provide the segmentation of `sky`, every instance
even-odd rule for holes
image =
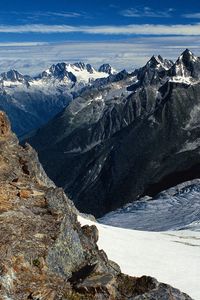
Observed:
[[[162,1],[150,0],[75,0],[39,0],[30,1],[20,0],[1,0],[0,21],[0,72],[13,68],[27,74],[37,74],[54,63],[63,61],[72,63],[78,61],[82,61],[92,64],[96,67],[103,63],[109,63],[119,70],[123,69],[132,70],[142,65],[153,55],[159,55],[174,60],[186,48],[190,48],[196,55],[200,56],[200,0],[168,0]]]

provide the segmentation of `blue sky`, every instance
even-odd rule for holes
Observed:
[[[118,69],[125,68],[132,69],[144,63],[152,54],[160,54],[168,58],[173,59],[187,47],[194,51],[198,55],[200,55],[200,1],[196,0],[185,1],[175,0],[160,1],[130,0],[83,0],[74,1],[62,0],[7,1],[1,0],[0,21],[0,72],[6,69],[15,68],[27,73],[37,73],[50,64],[62,60],[71,62],[78,60],[83,60],[98,65],[105,62],[110,62]]]

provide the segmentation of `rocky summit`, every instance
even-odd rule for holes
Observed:
[[[135,278],[122,274],[118,265],[108,259],[104,251],[99,250],[96,243],[98,239],[98,232],[95,226],[86,225],[82,227],[77,220],[78,211],[67,197],[62,189],[55,186],[45,173],[38,160],[36,152],[28,145],[21,147],[16,137],[11,131],[8,119],[4,113],[0,111],[0,241],[0,300],[23,300],[27,299],[38,300],[71,300],[114,299],[118,300],[133,299],[171,299],[190,300],[190,297],[167,285],[158,282],[153,278],[146,276]]]

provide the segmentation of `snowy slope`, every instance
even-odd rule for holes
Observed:
[[[100,249],[104,249],[110,259],[116,261],[120,266],[123,272],[133,276],[151,275],[160,281],[171,285],[190,295],[194,300],[200,300],[200,291],[199,287],[200,273],[200,232],[194,232],[189,230],[181,231],[151,232],[139,231],[108,226],[103,224],[95,223],[99,231],[99,240],[98,245]],[[85,219],[79,216],[79,220],[82,225],[89,224],[94,224],[94,222]]]
[[[123,272],[135,276],[149,275],[156,278],[160,281],[171,285],[190,295],[194,300],[200,300],[200,291],[199,287],[200,275],[200,179],[196,179],[181,184],[162,192],[153,198],[147,197],[135,202],[128,204],[122,208],[108,214],[99,220],[101,223],[95,223],[99,230],[99,247],[105,250],[109,258],[117,262],[120,266]],[[79,216],[79,220],[83,225],[91,222]]]
[[[143,198],[138,201],[135,201],[126,205],[122,208],[107,214],[102,218],[101,217],[100,222],[105,224],[119,227],[132,229],[154,231],[177,230],[188,228],[196,231],[200,231],[200,178],[195,180],[186,182],[164,191],[153,198],[147,197]]]

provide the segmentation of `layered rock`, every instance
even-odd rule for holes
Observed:
[[[10,130],[10,124],[4,113],[0,111],[0,241],[0,299],[20,300],[25,299],[39,300],[110,299],[122,300],[129,299],[167,299],[171,296],[175,299],[190,300],[190,297],[173,288],[159,283],[154,279],[149,277],[135,278],[122,274],[119,267],[113,262],[109,261],[103,250],[99,250],[96,244],[98,237],[96,226],[81,226],[77,219],[77,211],[72,202],[67,198],[62,189],[56,187],[48,178],[38,161],[36,152],[28,145],[24,147],[19,146],[17,138]]]

